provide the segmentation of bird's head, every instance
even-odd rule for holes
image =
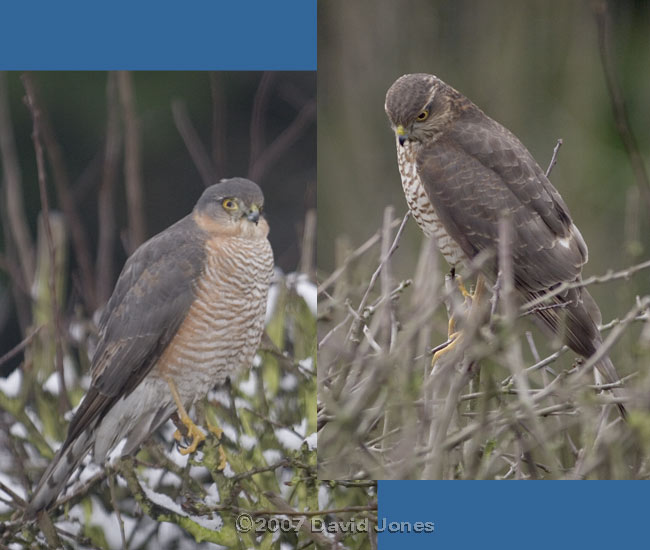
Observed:
[[[451,88],[442,81],[433,75],[420,73],[405,75],[396,80],[386,93],[385,110],[397,139],[398,143],[402,146],[408,140],[422,142],[424,138],[433,139],[443,131],[445,126],[454,116],[451,99]]]
[[[220,183],[208,187],[200,197],[194,209],[194,219],[202,228],[210,232],[226,233],[236,235],[265,238],[268,233],[268,225],[263,216],[264,196],[259,186],[252,181],[242,178],[222,179]]]

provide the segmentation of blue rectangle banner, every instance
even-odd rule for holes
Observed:
[[[0,35],[0,69],[15,70],[129,69],[134,70],[316,70],[316,0],[189,0],[181,2],[177,0],[115,0],[108,2],[81,0],[22,0],[18,2],[3,2],[0,11],[3,29]]]
[[[650,486],[641,481],[555,481],[533,482],[493,481],[379,481],[378,486],[378,550],[452,549],[457,550],[484,548],[540,550],[588,548],[592,550],[620,548],[642,548],[648,546],[647,535],[648,510],[647,496]]]

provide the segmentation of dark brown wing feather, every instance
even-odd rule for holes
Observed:
[[[421,149],[417,159],[418,175],[440,220],[448,233],[471,259],[483,249],[493,249],[497,246],[499,219],[506,213],[513,223],[513,238],[512,251],[515,286],[525,301],[537,297],[562,283],[579,280],[583,266],[587,259],[587,247],[572,221],[566,204],[522,143],[508,130],[487,116],[478,108],[459,94],[458,116],[453,118],[434,143]],[[600,322],[600,310],[585,288],[571,289],[552,299],[561,308],[536,311],[535,320],[556,334],[561,334],[572,349],[585,357],[592,356],[602,340],[597,326]],[[617,381],[618,377],[611,361],[606,357],[595,365],[609,382]],[[496,277],[496,262],[487,267],[487,274],[493,281]],[[625,418],[625,408],[620,404],[621,413]]]
[[[100,321],[100,339],[92,363],[92,383],[87,395],[71,422],[67,440],[72,440],[94,420],[104,414],[117,399],[133,390],[153,367],[177,331],[194,299],[194,283],[201,274],[204,263],[204,247],[203,234],[190,215],[140,246],[127,261]]]
[[[422,148],[417,159],[418,173],[437,214],[452,238],[456,240],[467,255],[472,258],[481,250],[495,247],[498,239],[498,220],[507,212],[512,221],[514,234],[513,245],[514,275],[519,288],[534,292],[547,290],[562,281],[573,281],[579,276],[586,257],[586,248],[582,239],[569,239],[570,247],[560,246],[556,239],[570,236],[571,219],[566,205],[527,150],[513,134],[474,107],[474,111],[466,112],[450,126],[433,145]]]

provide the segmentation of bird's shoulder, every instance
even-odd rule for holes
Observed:
[[[127,260],[118,279],[113,292],[104,310],[99,325],[101,331],[105,328],[111,316],[117,313],[126,300],[132,300],[143,305],[158,296],[163,300],[168,293],[176,294],[190,288],[193,282],[201,273],[204,265],[206,236],[204,231],[198,227],[191,215],[188,215],[141,245]]]
[[[572,222],[568,206],[524,144],[508,129],[487,115],[475,105],[468,102],[454,121],[449,125],[438,146],[444,148],[447,154],[481,166],[492,174],[492,181],[499,181],[510,198],[518,204],[538,214],[555,235],[567,236]],[[425,148],[420,153],[420,162],[426,162],[431,154],[439,154]]]

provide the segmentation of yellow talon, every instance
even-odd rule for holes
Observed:
[[[227,464],[227,458],[224,450],[222,445],[220,444],[218,448],[220,459],[219,463],[217,467],[218,471],[224,470]]]
[[[461,339],[462,334],[463,333],[459,332],[449,334],[449,340],[451,340],[448,344],[441,349],[437,350],[433,355],[431,365],[433,367],[435,363],[439,360],[441,356],[447,353],[451,352]]]
[[[457,333],[455,330],[455,319],[453,315],[449,318],[448,325],[448,339],[452,339]]]
[[[468,292],[463,283],[462,278],[458,275],[452,272],[453,281],[456,282],[458,289],[465,298],[464,311],[458,312],[460,325],[462,325],[466,317],[475,310],[483,299],[483,295],[485,292],[485,283],[483,277],[479,274],[477,279],[476,286],[473,293]],[[448,343],[436,351],[433,355],[431,364],[432,366],[439,360],[442,355],[451,351],[457,346],[461,339],[463,332],[462,328],[458,329],[456,319],[456,313],[450,314],[448,324]],[[448,305],[448,312],[452,310]]]
[[[179,451],[182,455],[186,455],[195,452],[198,447],[200,443],[204,441],[206,437],[199,427],[196,426],[188,417],[187,419],[192,423],[189,427],[187,423],[183,422],[188,429],[187,438],[192,438],[190,445],[184,448],[179,447]],[[174,437],[177,441],[181,441],[182,437],[179,430],[176,430]],[[182,414],[181,417],[182,420]]]
[[[212,433],[220,440],[223,434],[223,430],[217,425],[212,425],[208,420],[208,430]]]
[[[174,434],[174,439],[179,442],[184,438],[191,438],[191,442],[189,446],[185,448],[179,448],[179,452],[184,455],[185,455],[195,452],[200,443],[204,441],[206,437],[202,430],[196,426],[189,416],[181,400],[174,382],[170,379],[166,379],[167,382],[178,410],[178,415],[182,423],[187,429],[187,434],[183,435],[178,428]]]
[[[457,278],[457,283],[458,287],[461,292],[462,295],[466,298],[470,298],[471,301],[474,297],[474,295],[468,291],[467,290],[460,275],[455,275],[456,280]]]

